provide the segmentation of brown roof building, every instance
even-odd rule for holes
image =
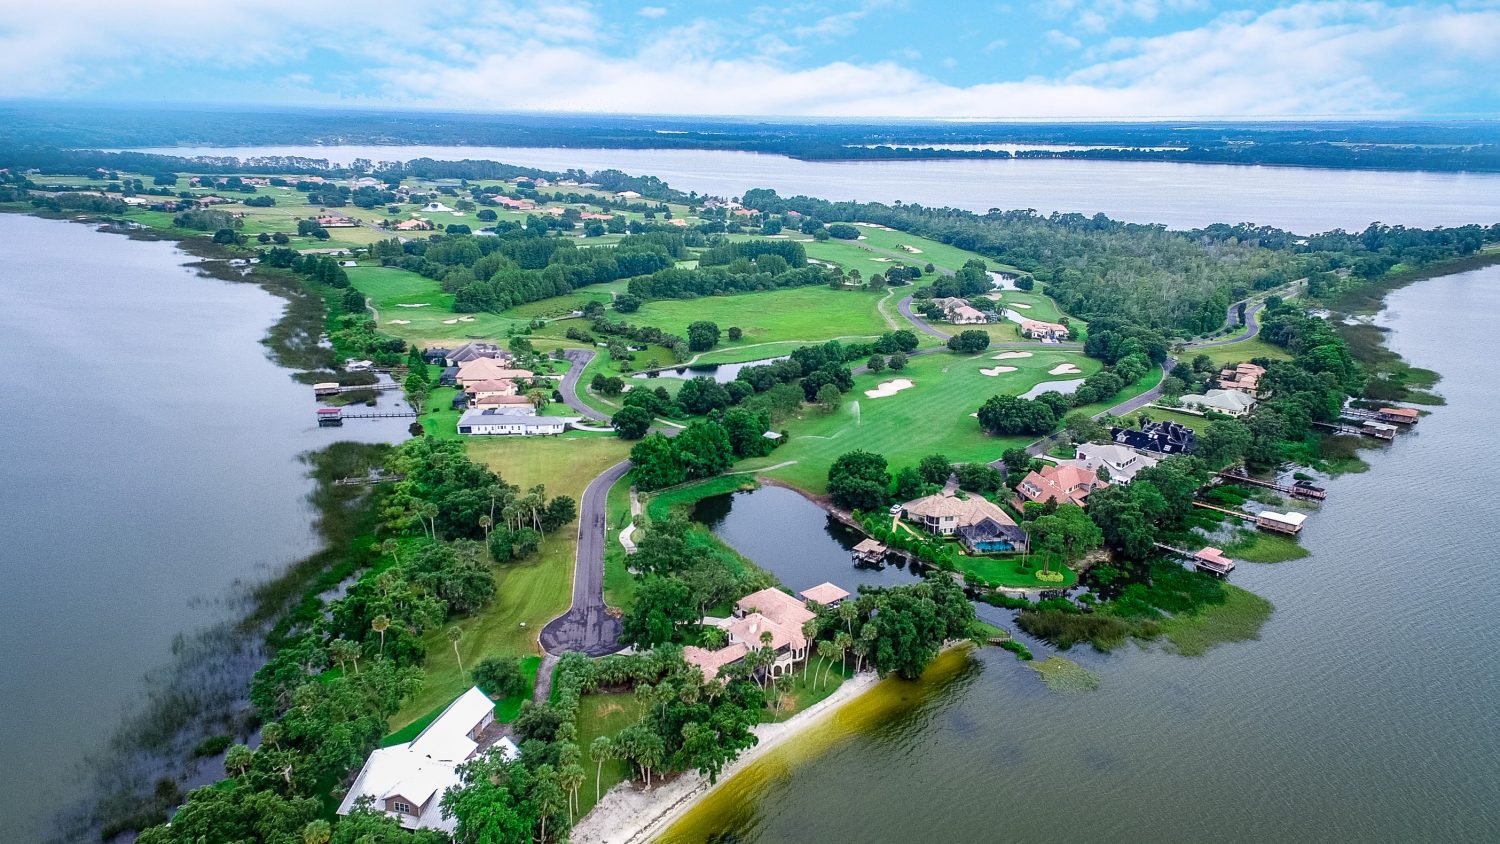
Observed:
[[[1053,500],[1059,504],[1070,503],[1085,507],[1085,500],[1090,492],[1109,485],[1099,479],[1095,471],[1078,466],[1068,465],[1048,465],[1037,471],[1029,472],[1016,487],[1017,496],[1016,505],[1019,509],[1027,502],[1043,504]]]

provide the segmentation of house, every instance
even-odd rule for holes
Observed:
[[[458,366],[446,366],[439,375],[439,386],[456,386],[458,371]]]
[[[459,370],[457,384],[466,387],[471,384],[481,382],[522,379],[529,379],[535,376],[530,370],[509,368],[509,361],[490,358],[479,358],[458,364]]]
[[[939,297],[932,300],[932,304],[942,310],[945,319],[949,322],[956,325],[981,324],[988,322],[988,317],[982,312],[971,306],[967,300],[956,297]]]
[[[340,215],[325,215],[317,218],[318,225],[323,228],[334,228],[359,227],[359,222],[352,218]]]
[[[509,760],[519,757],[518,748],[506,737],[493,738],[489,728],[495,723],[494,702],[477,687],[472,687],[451,704],[410,742],[377,749],[371,753],[337,810],[339,815],[349,815],[363,799],[407,829],[437,829],[451,834],[456,829],[456,819],[443,817],[441,806],[443,794],[463,784],[457,767],[492,748]]]
[[[496,345],[480,342],[470,342],[452,350],[445,359],[446,364],[450,366],[457,366],[463,363],[482,358],[501,359],[510,360],[511,355]]]
[[[524,396],[515,395],[492,394],[483,396],[471,396],[468,400],[469,407],[490,410],[497,414],[520,415],[535,415],[535,410],[530,399]]]
[[[1419,413],[1416,409],[1408,408],[1382,407],[1376,411],[1378,421],[1401,424],[1416,424],[1419,419]]]
[[[1205,414],[1209,412],[1215,412],[1238,418],[1248,414],[1257,402],[1252,394],[1240,390],[1228,389],[1211,389],[1200,395],[1187,395],[1180,398],[1185,411],[1191,413]]]
[[[494,201],[503,207],[514,210],[529,210],[535,208],[535,202],[528,199],[515,199],[501,195],[494,197]]]
[[[1387,440],[1394,440],[1397,430],[1395,425],[1370,420],[1363,422],[1361,428],[1361,432],[1366,435]]]
[[[1196,436],[1193,430],[1175,422],[1166,421],[1147,424],[1140,430],[1115,426],[1110,428],[1111,439],[1114,443],[1142,451],[1163,454],[1191,454],[1196,445]]]
[[[574,419],[561,417],[548,417],[498,412],[492,409],[470,409],[461,416],[457,425],[458,433],[465,435],[494,436],[535,436],[560,435]]]
[[[1068,326],[1056,323],[1027,319],[1023,319],[1020,324],[1020,332],[1023,337],[1041,340],[1045,342],[1056,342],[1069,339],[1070,335]]]
[[[962,498],[952,492],[944,491],[902,504],[902,514],[910,521],[921,526],[930,533],[942,536],[957,536],[971,551],[984,552],[1013,550],[1025,546],[1026,536],[1011,517],[999,506],[978,495]]]
[[[1074,460],[1057,460],[1059,466],[1075,466],[1098,473],[1101,469],[1107,470],[1109,482],[1117,484],[1128,484],[1139,471],[1154,466],[1159,462],[1159,458],[1138,452],[1125,446],[1112,443],[1107,444],[1085,443],[1077,446]]]
[[[1260,397],[1259,381],[1267,374],[1265,368],[1251,363],[1239,363],[1235,367],[1222,369],[1219,376],[1219,386],[1224,389],[1240,391],[1254,397]]]
[[[1018,510],[1023,508],[1025,503],[1045,504],[1050,501],[1086,506],[1085,500],[1092,491],[1110,485],[1099,479],[1095,471],[1075,466],[1047,465],[1039,471],[1029,472],[1016,487],[1017,496],[1013,503]]]
[[[314,393],[315,397],[321,397],[335,395],[340,392],[340,384],[336,382],[321,382],[313,384]]]
[[[730,642],[723,648],[711,650],[690,646],[684,648],[684,660],[702,670],[706,680],[716,679],[723,668],[742,659],[753,651],[768,646],[776,656],[766,670],[770,677],[791,673],[808,655],[809,643],[802,629],[804,624],[817,615],[801,601],[775,588],[766,588],[737,600],[733,618],[705,620],[726,631]],[[831,584],[824,583],[807,591],[831,594],[836,591],[847,597],[848,593]]]
[[[1299,533],[1307,517],[1306,514],[1293,512],[1281,513],[1269,511],[1264,511],[1256,515],[1256,526],[1267,530],[1294,535]]]
[[[419,218],[412,218],[396,224],[395,228],[399,231],[429,231],[434,229],[434,225],[427,220]]]
[[[641,198],[642,194],[632,190],[626,190],[615,193],[615,198],[621,200],[632,200]]]
[[[432,347],[424,350],[422,354],[424,361],[428,364],[436,364],[440,365],[445,364],[447,357],[452,350],[440,347]]]
[[[814,603],[829,607],[837,607],[850,596],[849,592],[830,582],[825,582],[798,593],[808,603]],[[868,539],[864,542],[875,542]]]
[[[468,380],[464,382],[464,390],[472,399],[485,398],[493,396],[515,396],[519,394],[519,385],[511,378],[497,378],[496,379]],[[462,366],[459,372],[463,372]]]

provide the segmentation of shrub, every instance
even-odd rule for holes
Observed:
[[[510,697],[521,694],[524,690],[525,679],[517,659],[512,657],[490,657],[479,663],[472,672],[473,681],[482,690],[493,697]]]

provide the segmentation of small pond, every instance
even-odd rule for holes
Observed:
[[[1055,392],[1065,395],[1073,394],[1084,382],[1084,377],[1064,380],[1045,381],[1037,384],[1019,397],[1026,399],[1033,399],[1046,392]]]
[[[787,356],[782,356],[736,363],[714,364],[700,364],[633,374],[632,378],[641,379],[664,377],[670,377],[686,379],[703,376],[712,377],[715,382],[722,384],[736,379],[740,371],[748,367],[768,364],[787,359]]]

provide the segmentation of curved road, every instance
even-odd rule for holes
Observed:
[[[591,420],[608,423],[609,419],[585,404],[578,397],[578,383],[585,367],[594,357],[596,352],[584,349],[566,349],[563,356],[572,363],[571,367],[562,379],[559,389],[563,396],[565,404],[575,412]]]
[[[950,335],[936,328],[914,312],[911,307],[913,296],[908,295],[898,301],[898,309],[902,316],[912,323],[915,328],[922,332],[938,339],[946,341]]]
[[[610,487],[629,471],[632,465],[627,459],[609,468],[587,486],[579,506],[577,552],[570,610],[545,625],[540,635],[540,643],[547,653],[559,656],[568,652],[580,652],[593,658],[620,651],[621,621],[607,613],[603,595],[604,550],[607,525],[607,497]]]

